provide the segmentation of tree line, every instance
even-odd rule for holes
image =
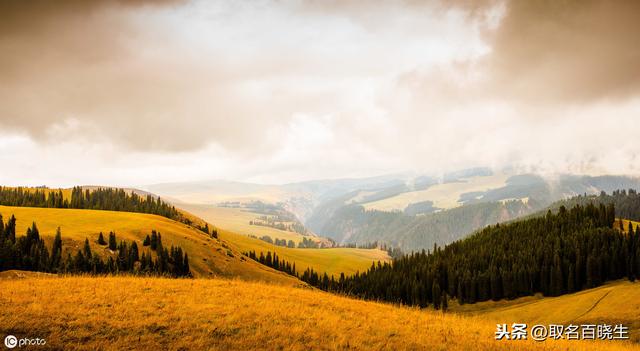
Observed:
[[[91,190],[80,187],[72,187],[70,200],[65,198],[62,190],[33,189],[4,187],[0,187],[0,204],[6,206],[60,208],[87,209],[119,211],[154,214],[173,219],[179,219],[180,215],[175,207],[150,194],[144,197],[132,192],[128,192],[122,189],[108,188],[100,188]]]
[[[135,241],[128,245],[124,240],[117,244],[116,233],[110,232],[108,243],[101,232],[98,236],[97,243],[112,251],[105,261],[99,254],[92,251],[88,237],[81,248],[73,255],[67,249],[67,255],[63,256],[62,237],[59,227],[57,231],[50,252],[41,236],[35,222],[27,230],[24,236],[16,237],[16,220],[13,215],[5,224],[0,214],[0,271],[14,269],[55,273],[72,273],[107,274],[128,273],[177,277],[191,277],[188,256],[181,248],[172,246],[168,249],[162,245],[160,234],[153,231],[149,242],[150,250],[141,251]],[[155,237],[153,247],[150,240]],[[150,251],[155,251],[155,256]]]
[[[618,217],[636,221],[640,221],[640,195],[636,190],[632,189],[624,190],[616,190],[610,195],[603,191],[598,195],[581,195],[565,200],[560,201],[552,206],[556,208],[560,206],[571,207],[578,205],[584,206],[591,203],[605,204],[603,205],[613,204],[616,210],[616,214]]]
[[[626,277],[633,281],[640,273],[640,227],[628,235],[614,228],[615,208],[612,203],[608,205],[577,205],[569,210],[562,206],[555,214],[550,211],[544,216],[501,225],[490,226],[465,239],[457,241],[442,248],[435,246],[433,251],[413,253],[387,263],[375,263],[367,271],[336,281],[330,278],[328,290],[370,299],[376,299],[424,307],[431,304],[437,307],[442,305],[444,296],[455,298],[461,303],[472,303],[489,300],[511,299],[540,292],[546,296],[555,296],[597,286],[609,280]]]
[[[246,256],[262,264],[293,276],[311,285],[324,290],[329,290],[331,286],[336,283],[333,276],[330,278],[325,272],[322,276],[311,268],[308,268],[300,274],[296,269],[295,263],[291,263],[278,257],[277,253],[269,251],[266,254],[262,252],[258,254],[254,251],[251,251],[242,253]],[[341,273],[341,280],[345,279],[344,273]]]
[[[0,205],[23,207],[59,208],[86,209],[144,213],[158,215],[190,225],[214,238],[218,237],[217,229],[209,227],[206,222],[204,226],[194,225],[190,219],[182,215],[175,207],[152,195],[141,196],[134,192],[116,188],[81,189],[83,187],[72,187],[70,199],[66,199],[62,190],[51,190],[44,188],[31,189],[19,187],[0,187]]]
[[[297,244],[292,240],[290,240],[275,238],[275,241],[270,235],[264,235],[260,237],[253,235],[248,236],[255,239],[259,239],[263,241],[273,245],[291,248],[325,248],[324,243],[320,244],[314,240],[303,237],[302,241]]]
[[[269,251],[265,254],[261,251],[259,255],[254,251],[250,251],[242,254],[262,264],[272,268],[286,273],[293,276],[298,277],[298,272],[297,274],[295,263],[293,264],[278,257],[277,253]]]

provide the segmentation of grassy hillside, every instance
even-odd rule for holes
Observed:
[[[262,280],[292,284],[300,283],[291,277],[263,266],[244,258],[238,248],[224,241],[211,238],[205,234],[187,225],[160,216],[137,213],[91,210],[37,208],[0,206],[0,212],[5,219],[14,214],[17,219],[17,235],[23,235],[34,220],[50,248],[57,227],[61,227],[64,249],[75,251],[80,248],[86,237],[90,240],[92,251],[104,255],[108,254],[107,248],[96,243],[100,231],[106,234],[111,231],[115,232],[118,240],[136,241],[141,248],[144,237],[154,229],[162,234],[163,242],[166,247],[173,245],[180,246],[189,254],[192,273],[198,277],[221,276],[237,276],[242,278]]]
[[[243,208],[229,208],[206,205],[188,204],[178,204],[179,207],[214,224],[218,228],[244,235],[253,235],[260,237],[264,235],[268,235],[273,239],[277,238],[281,239],[292,240],[296,243],[301,242],[304,236],[295,232],[280,230],[275,228],[264,226],[251,225],[248,223],[262,215]],[[307,236],[308,240],[316,237]]]
[[[51,349],[113,350],[130,349],[203,350],[310,350],[521,350],[639,350],[639,346],[624,342],[549,341],[542,343],[527,341],[494,341],[495,323],[476,317],[468,317],[351,299],[313,290],[239,281],[215,279],[207,280],[113,277],[99,278],[77,277],[33,277],[34,278],[4,280],[0,292],[0,334],[44,338]]]
[[[462,195],[467,193],[484,192],[493,189],[504,187],[509,176],[505,174],[496,174],[493,175],[473,177],[445,183],[433,185],[423,190],[405,192],[388,198],[363,204],[366,210],[395,211],[403,211],[409,204],[427,201],[432,201],[435,207],[443,209],[448,209],[457,207],[463,204],[459,202]]]
[[[357,271],[361,272],[369,268],[373,262],[391,260],[386,251],[375,249],[335,248],[316,249],[304,248],[290,248],[273,245],[257,239],[227,231],[219,231],[219,237],[237,246],[242,252],[255,251],[256,253],[269,251],[277,253],[280,258],[290,262],[295,262],[297,271],[301,272],[309,267],[320,273],[326,272],[329,276],[335,275],[337,279],[341,272],[347,275],[353,274]]]
[[[303,236],[299,234],[268,227],[249,225],[249,221],[260,215],[237,208],[227,208],[199,205],[189,205],[181,204],[180,207],[214,224],[219,229],[219,237],[235,245],[242,252],[252,251],[261,252],[273,251],[277,253],[282,259],[296,263],[296,269],[301,272],[308,267],[312,268],[316,271],[338,276],[343,272],[350,275],[358,271],[363,271],[370,267],[372,262],[383,261],[390,259],[387,253],[381,250],[373,250],[346,248],[314,249],[295,249],[278,246],[246,236],[250,234],[257,236],[270,235],[273,239],[277,238],[291,240],[298,242],[302,240]]]
[[[621,323],[629,327],[631,339],[636,342],[640,342],[640,282],[632,283],[626,280],[609,283],[600,287],[558,297],[544,297],[540,295],[521,298],[510,301],[504,300],[496,302],[491,301],[468,305],[451,305],[451,311],[480,315],[484,318],[501,323],[508,321],[518,321],[535,324],[570,324],[596,324],[600,323],[617,324]]]

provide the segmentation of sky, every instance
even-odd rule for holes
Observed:
[[[400,172],[439,173],[473,167],[510,168],[519,172],[640,175],[640,44],[640,1],[363,1],[318,0],[190,1],[34,1],[0,0],[0,184],[66,186],[82,184],[132,186],[157,183],[222,179],[266,183],[283,183],[324,178],[361,177]]]

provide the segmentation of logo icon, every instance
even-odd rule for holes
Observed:
[[[16,347],[18,343],[18,338],[13,335],[7,335],[4,340],[4,343],[7,348],[14,348]]]

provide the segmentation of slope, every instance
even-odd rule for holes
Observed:
[[[224,229],[235,233],[260,237],[264,235],[268,235],[273,239],[277,238],[294,241],[296,244],[302,241],[304,237],[317,241],[321,240],[314,236],[304,236],[298,233],[265,226],[250,225],[250,221],[254,220],[262,215],[242,208],[231,208],[207,205],[189,204],[179,203],[177,206],[186,211],[215,224],[216,228]]]
[[[113,231],[117,234],[117,240],[136,241],[141,248],[144,237],[153,230],[160,231],[165,246],[180,246],[189,254],[192,273],[197,277],[220,276],[235,276],[248,279],[262,280],[290,284],[301,284],[296,279],[244,258],[236,247],[222,240],[215,239],[187,225],[159,216],[147,214],[125,212],[90,210],[15,207],[0,206],[0,213],[6,219],[15,214],[17,221],[16,233],[23,236],[29,226],[35,221],[49,248],[57,228],[61,227],[64,249],[74,252],[81,247],[86,237],[89,239],[92,251],[106,256],[108,249],[97,244],[98,232],[106,233]]]
[[[640,342],[640,287],[640,282],[631,283],[627,279],[610,283],[596,288],[557,297],[543,297],[539,295],[521,298],[509,301],[484,302],[471,305],[451,306],[451,310],[463,313],[480,315],[484,318],[496,321],[496,323],[515,322],[524,322],[532,324],[596,324],[600,323],[617,324],[621,323],[629,327],[631,338],[636,342]]]
[[[219,237],[235,245],[242,252],[254,251],[258,253],[267,251],[276,252],[280,258],[296,264],[296,269],[300,272],[309,267],[318,272],[338,277],[340,273],[353,274],[357,271],[363,271],[370,267],[373,262],[391,260],[386,251],[375,249],[333,248],[316,249],[306,248],[290,248],[274,245],[245,235],[237,234],[237,228],[242,233],[259,236],[274,234],[273,238],[285,238],[281,236],[275,236],[281,231],[272,228],[255,226],[245,227],[241,223],[247,218],[238,217],[237,211],[227,211],[223,209],[207,206],[181,204],[180,206],[197,215],[201,218],[215,225],[218,229]],[[303,237],[298,234],[288,232],[289,235]],[[253,229],[250,233],[247,229]],[[277,231],[275,234],[272,230]]]
[[[354,274],[358,271],[362,272],[369,268],[374,262],[383,261],[389,261],[390,257],[386,251],[375,249],[341,248],[324,248],[320,249],[306,248],[289,248],[270,244],[261,240],[227,231],[219,231],[219,237],[235,245],[243,252],[254,251],[259,255],[260,251],[266,253],[269,251],[277,253],[280,258],[295,264],[297,272],[302,272],[307,268],[311,268],[321,274],[326,272],[329,276],[334,275],[337,279],[341,273],[348,275]]]
[[[519,349],[544,350],[639,350],[638,345],[619,341],[611,342],[551,341],[540,343],[530,341],[494,341],[495,324],[477,317],[468,317],[351,299],[313,290],[222,279],[194,280],[118,277],[42,277],[3,281],[0,297],[0,334],[45,338],[49,348],[86,350],[157,349],[180,350],[345,350],[515,350]]]

